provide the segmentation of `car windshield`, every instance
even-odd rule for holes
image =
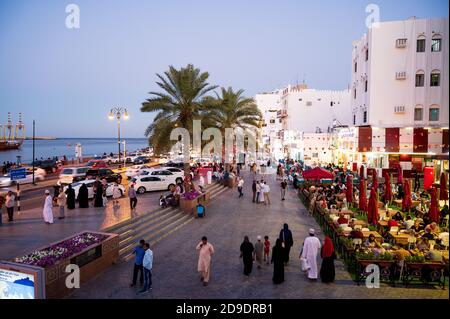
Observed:
[[[91,166],[95,164],[95,162],[91,161],[90,160],[87,164],[87,166]]]
[[[131,181],[133,183],[137,181],[137,179],[136,178],[132,178]]]
[[[72,174],[72,169],[64,169],[61,174]]]

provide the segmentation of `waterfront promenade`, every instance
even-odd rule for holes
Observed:
[[[207,208],[207,217],[203,219],[196,219],[152,247],[154,254],[153,277],[153,291],[142,296],[137,293],[140,287],[129,288],[133,267],[133,260],[113,266],[74,292],[69,298],[199,298],[234,298],[238,299],[255,298],[293,298],[298,299],[315,298],[319,299],[344,298],[448,298],[448,290],[433,288],[415,288],[391,287],[383,283],[379,289],[368,289],[364,285],[358,286],[353,282],[349,273],[345,270],[341,260],[336,260],[336,281],[332,283],[310,282],[300,270],[299,250],[309,228],[313,227],[322,241],[323,235],[315,221],[301,204],[293,189],[289,190],[285,201],[280,200],[279,187],[274,175],[267,176],[271,190],[271,206],[252,204],[251,199],[251,177],[245,174],[244,197],[239,200],[236,188],[224,193]],[[239,257],[239,247],[245,235],[250,236],[250,241],[254,243],[257,235],[268,235],[273,245],[284,222],[288,223],[294,238],[294,246],[291,251],[291,260],[285,270],[285,282],[280,285],[272,285],[272,266],[266,266],[261,270],[254,268],[249,278],[244,277],[242,261]],[[202,287],[197,270],[197,254],[195,247],[202,236],[206,236],[215,249],[212,264],[211,278],[208,287]]]

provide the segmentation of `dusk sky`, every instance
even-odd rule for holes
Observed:
[[[352,41],[361,37],[365,32],[366,6],[371,3],[378,4],[382,21],[399,20],[414,16],[424,18],[448,16],[448,1],[399,0],[303,1],[213,1],[209,0],[181,1],[91,1],[1,0],[0,5],[0,122],[5,124],[7,112],[11,110],[16,120],[18,112],[22,112],[30,133],[32,119],[37,120],[37,134],[41,136],[72,137],[116,137],[117,126],[106,117],[112,106],[127,106],[131,117],[123,126],[123,135],[127,137],[142,137],[147,126],[152,120],[153,114],[139,112],[141,104],[148,96],[148,91],[157,90],[155,73],[164,73],[170,64],[179,67],[191,63],[210,74],[210,83],[245,90],[246,95],[251,96],[259,92],[272,90],[304,79],[310,88],[323,89],[346,89],[350,81]],[[80,7],[80,29],[67,29],[65,23],[66,15],[65,8],[72,2]]]

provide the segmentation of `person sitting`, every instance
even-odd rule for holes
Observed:
[[[410,230],[413,226],[414,225],[414,221],[410,218],[412,217],[408,215],[406,218],[405,222],[404,220],[403,226],[404,226],[406,230]]]
[[[400,261],[404,260],[411,255],[408,250],[406,250],[403,248],[399,247],[399,249],[394,252],[394,254],[397,260]]]
[[[434,240],[434,236],[432,232],[432,230],[430,226],[431,225],[426,226],[425,231],[425,232],[422,236],[422,238],[425,238],[429,240]]]
[[[392,218],[393,219],[398,222],[402,222],[403,221],[403,217],[400,212],[399,210]]]
[[[381,248],[381,245],[375,240],[375,236],[374,234],[370,234],[368,238],[365,242],[364,246],[368,248]]]
[[[353,239],[359,239],[363,240],[364,239],[364,235],[359,227],[357,228],[356,228],[350,232],[350,238]]]
[[[421,224],[420,219],[416,218],[414,221],[414,224],[410,229],[417,233],[423,230],[423,226]]]
[[[440,233],[440,229],[436,222],[432,222],[430,225],[431,231],[434,234],[438,234]]]
[[[441,246],[448,247],[449,245],[449,235],[448,228],[443,228],[441,233],[439,234],[438,239],[440,243]]]
[[[164,195],[161,195],[159,201],[159,205],[163,208],[165,208],[167,205],[168,204]]]
[[[427,258],[432,261],[442,262],[443,260],[443,256],[441,252],[433,249],[434,250],[430,250],[425,256]]]
[[[392,227],[398,227],[398,224],[396,220],[394,219],[390,219],[388,222],[388,229],[390,229]]]
[[[419,195],[417,193],[413,192],[411,195],[411,199],[414,201],[420,200],[419,199]]]
[[[337,222],[339,225],[348,224],[349,222],[349,220],[348,219],[344,217],[345,216],[341,214],[337,221]]]
[[[445,217],[449,215],[449,208],[447,204],[446,205],[445,204],[440,212],[440,214],[441,220],[445,220],[447,218]]]

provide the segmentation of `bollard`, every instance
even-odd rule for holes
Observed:
[[[17,183],[17,203],[18,213],[19,215],[21,210],[20,205],[20,186],[18,181]]]

